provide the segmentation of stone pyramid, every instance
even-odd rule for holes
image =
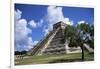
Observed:
[[[31,49],[28,53],[30,55],[41,55],[56,54],[61,54],[72,53],[81,52],[81,49],[79,48],[73,48],[75,47],[72,48],[68,46],[68,42],[66,39],[66,42],[63,42],[64,34],[64,30],[67,26],[67,24],[66,24],[61,21],[53,25],[53,30],[43,39],[35,46],[33,46],[35,47]]]

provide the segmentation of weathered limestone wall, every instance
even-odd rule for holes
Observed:
[[[58,31],[50,43],[46,49],[43,54],[62,54],[66,53],[66,49],[64,43],[62,42],[63,38],[63,33],[62,35],[63,31],[64,30],[60,29]]]

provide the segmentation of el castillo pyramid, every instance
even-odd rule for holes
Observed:
[[[36,45],[30,50],[29,50],[28,54],[31,55],[41,55],[56,54],[63,54],[72,53],[81,52],[81,51],[80,47],[75,48],[77,47],[70,47],[69,48],[68,43],[67,39],[66,42],[63,42],[64,34],[64,30],[66,26],[67,28],[67,24],[65,24],[65,23],[61,21],[53,25],[53,30],[48,34],[43,38],[45,39],[43,39],[36,44],[38,45]]]

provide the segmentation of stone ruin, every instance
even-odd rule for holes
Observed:
[[[64,36],[64,31],[67,26],[67,24],[66,24],[61,21],[53,25],[53,30],[48,34],[47,34],[45,38],[40,41],[39,40],[39,44],[38,42],[37,45],[33,47],[33,48],[29,50],[28,54],[31,55],[41,55],[56,54],[61,54],[74,53],[81,52],[81,48],[79,47],[75,48],[77,47],[70,47],[69,48],[68,43],[67,39],[66,42],[63,42]]]

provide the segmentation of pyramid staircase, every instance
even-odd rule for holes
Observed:
[[[28,53],[30,55],[42,55],[45,50],[48,46],[55,35],[59,29],[59,28],[55,30],[50,32],[46,37],[42,40],[35,46],[33,46],[35,47],[31,49]]]
[[[55,54],[61,54],[72,53],[76,52],[74,53],[78,52],[81,52],[81,49],[79,48],[71,48],[68,46],[68,42],[66,41],[67,42],[63,42],[64,34],[64,30],[66,27],[68,25],[62,22],[59,22],[53,25],[53,30],[42,40],[35,46],[34,45],[34,49],[33,47],[28,53],[30,55],[42,55]]]

